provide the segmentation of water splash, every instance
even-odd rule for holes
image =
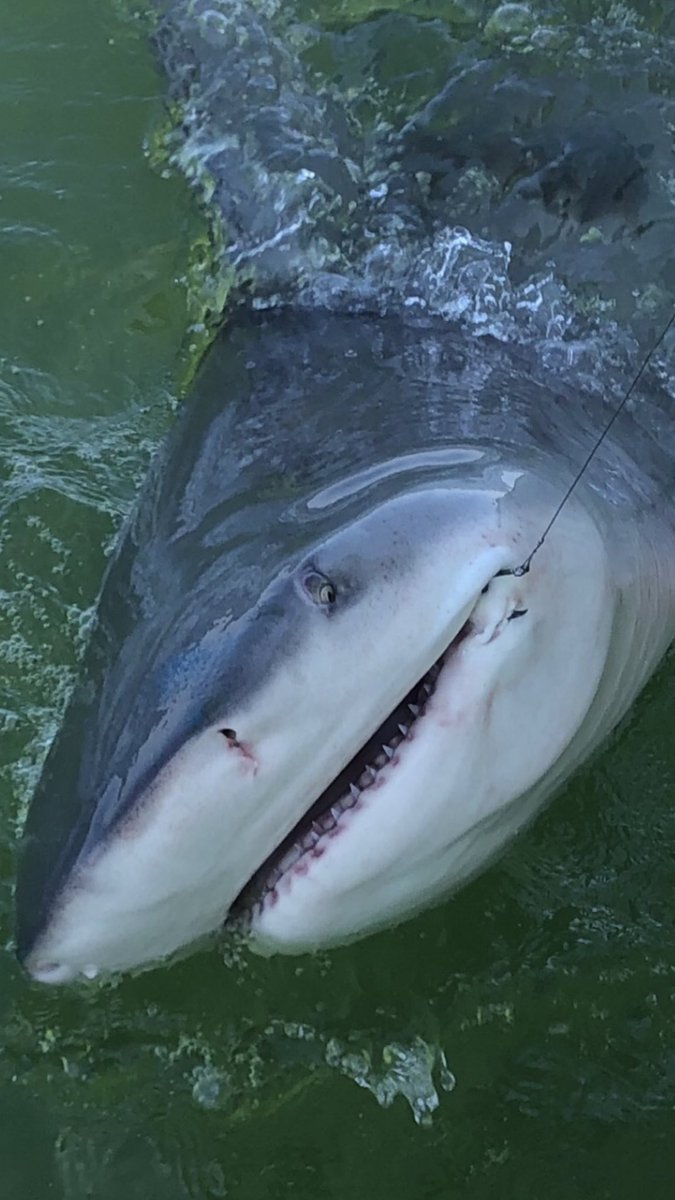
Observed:
[[[456,1080],[448,1065],[443,1050],[426,1042],[422,1037],[416,1036],[409,1043],[391,1042],[383,1047],[379,1062],[375,1061],[372,1052],[366,1049],[357,1049],[334,1038],[326,1045],[326,1062],[370,1092],[383,1108],[389,1108],[399,1095],[408,1103],[417,1125],[429,1126],[440,1103],[435,1076],[442,1091],[451,1092],[456,1087]]]

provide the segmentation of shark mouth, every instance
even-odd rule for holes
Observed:
[[[444,653],[409,691],[388,717],[321,794],[247,882],[231,906],[228,919],[245,926],[266,907],[275,904],[279,897],[278,887],[289,874],[307,874],[313,860],[322,857],[331,842],[341,831],[345,816],[359,807],[365,794],[384,785],[392,768],[396,767],[405,753],[405,744],[412,740],[434,694],[445,663],[470,630],[471,623],[468,619]]]

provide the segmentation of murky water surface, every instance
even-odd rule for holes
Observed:
[[[205,317],[223,303],[230,280],[217,269],[222,251],[182,176],[166,166],[179,144],[162,136],[166,85],[155,64],[143,13],[84,0],[61,6],[29,0],[5,14],[0,45],[0,228],[4,285],[0,294],[0,629],[1,675],[0,1002],[0,1180],[12,1200],[299,1196],[596,1198],[671,1197],[675,1172],[675,909],[671,876],[675,842],[672,662],[665,665],[621,733],[497,866],[438,910],[358,945],[313,958],[262,961],[235,949],[200,953],[165,969],[99,987],[61,991],[29,986],[10,953],[16,831],[71,682],[111,542],[172,412],[202,338]],[[477,321],[544,321],[547,333],[583,314],[617,316],[632,338],[645,337],[673,298],[672,232],[675,160],[668,161],[668,120],[649,128],[644,96],[675,97],[675,21],[669,4],[550,3],[532,7],[466,0],[405,4],[373,21],[371,0],[301,1],[289,26],[306,73],[350,99],[350,117],[366,140],[361,171],[383,138],[440,92],[451,69],[492,58],[480,88],[495,126],[500,120],[494,89],[503,78],[527,79],[530,91],[514,88],[509,103],[523,105],[554,72],[568,80],[549,102],[563,121],[588,110],[588,95],[611,108],[617,86],[626,94],[627,134],[659,156],[659,185],[649,198],[636,273],[624,278],[631,207],[615,212],[613,228],[582,213],[583,234],[561,238],[559,210],[533,228],[494,199],[509,171],[528,177],[505,133],[481,151],[482,171],[470,163],[429,179],[417,161],[434,221],[443,208],[495,246],[509,235],[514,252],[485,249],[491,292],[472,268],[451,300]],[[357,227],[329,205],[316,218],[332,283],[359,252]],[[452,103],[463,145],[485,131],[486,117],[467,123],[476,99],[470,88]],[[298,241],[296,283],[316,287],[317,240]],[[594,271],[593,239],[616,238],[611,280]],[[558,266],[528,308],[531,274],[546,277],[549,256]],[[391,220],[377,205],[375,178],[368,219]],[[404,250],[395,264],[399,280],[412,278]],[[406,143],[411,156],[428,152],[419,135]],[[362,278],[372,284],[379,265],[370,258]]]

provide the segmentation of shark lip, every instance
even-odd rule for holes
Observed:
[[[268,903],[274,903],[277,897],[276,889],[285,875],[294,870],[303,873],[308,869],[310,859],[321,857],[330,838],[335,836],[343,816],[357,807],[363,793],[385,782],[382,772],[397,767],[404,743],[412,739],[417,723],[424,717],[426,708],[434,693],[442,670],[447,660],[471,630],[470,617],[443,653],[414,685],[384,721],[311,805],[282,841],[261,864],[241,890],[230,908],[228,920],[243,924]]]

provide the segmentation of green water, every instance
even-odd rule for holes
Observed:
[[[0,547],[1,757],[0,972],[0,1194],[13,1200],[250,1197],[503,1197],[513,1200],[670,1197],[675,1189],[675,952],[672,661],[653,682],[626,728],[497,866],[439,910],[359,945],[312,958],[262,961],[245,953],[208,951],[167,968],[98,988],[53,991],[26,983],[11,954],[13,856],[17,826],[70,682],[111,540],[157,442],[172,417],[192,338],[204,227],[182,182],[151,169],[142,147],[155,145],[164,92],[142,23],[99,2],[27,0],[4,14],[0,44],[0,226],[4,286],[0,292]],[[447,5],[456,33],[497,6],[466,1]],[[669,5],[640,5],[654,27],[667,24]],[[595,6],[568,3],[565,9],[581,23]],[[304,5],[326,20],[348,10]],[[410,11],[440,12],[443,5],[406,5]]]

